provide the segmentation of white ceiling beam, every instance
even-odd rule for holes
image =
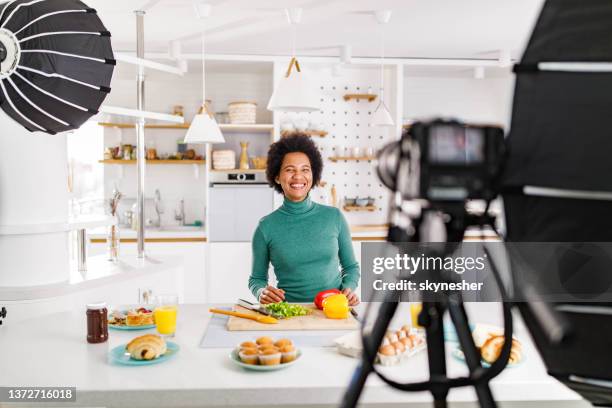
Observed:
[[[467,59],[445,58],[401,58],[385,57],[384,65],[423,66],[460,67],[489,67],[504,68],[498,59]],[[290,55],[259,55],[237,54],[210,54],[206,53],[206,61],[232,61],[255,62],[286,62]],[[314,63],[338,63],[338,56],[301,56],[299,61]],[[382,59],[375,57],[352,57],[351,63],[359,65],[380,65]],[[146,53],[146,58],[156,60],[171,60],[169,53],[152,53]],[[193,61],[202,60],[201,53],[187,53],[181,55],[181,59]],[[130,52],[122,52],[126,54]]]
[[[206,30],[207,41],[213,42],[230,40],[239,37],[249,36],[273,31],[290,27],[286,19],[285,9],[280,8],[278,9],[254,9],[262,14],[255,16],[246,18],[212,27]],[[303,8],[306,15],[302,20],[305,25],[315,24],[346,13],[350,9],[352,0],[312,0],[304,4],[300,4],[300,8]],[[201,30],[196,31],[176,38],[182,41],[192,40],[201,37]],[[289,48],[288,41],[286,45],[279,43],[279,48]]]

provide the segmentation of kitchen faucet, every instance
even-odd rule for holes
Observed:
[[[184,199],[181,199],[180,202],[179,207],[179,211],[176,211],[175,209],[175,219],[176,221],[180,221],[180,225],[183,226],[185,225],[185,218],[184,203]]]
[[[158,188],[155,191],[155,197],[154,201],[155,205],[155,210],[157,214],[157,227],[161,227],[161,216],[164,212],[164,209],[163,204],[161,198],[161,194]]]

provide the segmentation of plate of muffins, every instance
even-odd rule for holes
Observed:
[[[256,341],[246,341],[242,343],[231,352],[230,359],[236,364],[246,369],[256,371],[272,371],[282,369],[290,366],[297,362],[301,356],[301,352],[296,348],[291,340],[285,338],[277,340],[267,336],[256,338]]]

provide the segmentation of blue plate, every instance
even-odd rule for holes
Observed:
[[[108,327],[115,330],[122,330],[127,331],[138,330],[142,330],[154,328],[157,326],[155,324],[138,326],[115,325],[113,325],[109,324]]]
[[[132,359],[126,351],[126,344],[121,345],[114,348],[110,350],[109,354],[111,362],[118,364],[136,366],[149,365],[154,364],[161,363],[173,357],[179,351],[179,347],[177,343],[166,341],[167,349],[166,353],[156,359],[150,360],[138,360]]]

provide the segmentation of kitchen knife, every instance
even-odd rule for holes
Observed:
[[[259,304],[255,304],[246,300],[242,299],[238,299],[238,305],[247,309],[267,316],[271,316],[278,319],[283,317],[277,315],[273,313],[268,310],[263,306]]]

